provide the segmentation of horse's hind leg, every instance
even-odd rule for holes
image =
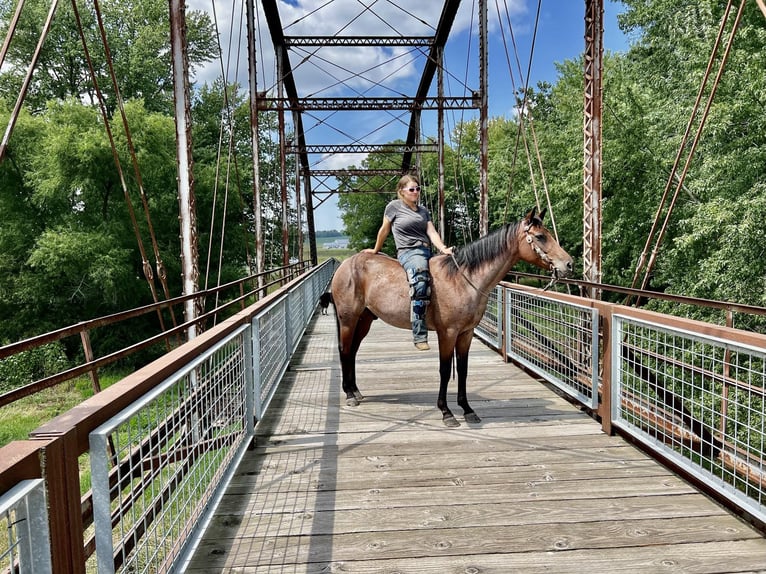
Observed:
[[[342,387],[346,395],[346,405],[351,406],[358,406],[360,401],[364,398],[357,386],[355,366],[356,356],[362,341],[369,332],[374,316],[366,308],[356,322],[353,328],[341,327],[339,331],[339,351],[342,373]]]

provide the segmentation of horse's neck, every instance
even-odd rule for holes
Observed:
[[[492,260],[486,262],[471,273],[471,282],[479,288],[484,293],[491,291],[506,275],[519,260],[519,256],[518,249],[515,244],[511,245],[509,244],[508,248],[501,254]]]

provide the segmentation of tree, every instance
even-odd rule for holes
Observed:
[[[688,295],[763,305],[763,290],[751,288],[761,284],[766,271],[766,264],[761,257],[750,258],[747,264],[739,254],[750,246],[762,243],[762,225],[757,224],[763,213],[763,193],[766,175],[761,166],[766,165],[766,120],[763,113],[766,91],[763,16],[754,4],[746,7],[733,47],[673,215],[668,235],[660,249],[653,286]],[[670,159],[675,156],[697,92],[724,13],[723,3],[657,0],[651,2],[626,0],[627,9],[620,22],[627,32],[640,32],[628,55],[632,80],[646,96],[647,130],[654,145],[666,162],[665,173],[670,173]],[[724,38],[732,35],[730,16]]]
[[[124,100],[142,98],[148,110],[171,113],[173,104],[168,1],[161,0],[137,0],[127,3],[116,0],[104,0],[100,4],[105,33],[118,86]],[[93,102],[96,96],[74,12],[70,3],[59,3],[50,31],[41,51],[32,86],[25,101],[32,110],[42,110],[49,99],[64,101],[68,96]],[[9,47],[5,71],[0,76],[0,96],[8,103],[16,100],[49,9],[49,3],[42,0],[29,0],[25,4],[15,36]],[[106,57],[93,5],[88,4],[78,9],[83,31],[101,89],[111,113],[116,107],[116,97],[106,63]],[[218,52],[214,27],[208,15],[202,11],[186,10],[188,53],[191,69],[214,58]],[[0,21],[9,22],[15,8],[14,0],[0,0]]]

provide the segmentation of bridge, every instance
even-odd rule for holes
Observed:
[[[436,354],[413,353],[406,334],[378,323],[363,345],[359,368],[365,400],[357,409],[342,405],[333,318],[316,309],[337,262],[318,263],[314,236],[313,205],[338,192],[387,193],[398,176],[415,169],[419,154],[438,154],[437,194],[444,191],[444,111],[464,109],[479,113],[478,232],[488,231],[486,3],[480,0],[479,48],[474,89],[445,95],[443,51],[460,2],[447,0],[427,36],[286,36],[276,1],[259,2],[271,36],[278,68],[272,94],[249,85],[254,134],[260,111],[277,112],[283,266],[292,267],[287,247],[289,190],[300,215],[304,197],[311,262],[301,257],[289,282],[265,294],[260,184],[255,160],[253,199],[259,293],[235,296],[220,322],[198,314],[201,300],[214,293],[198,290],[192,162],[183,140],[190,141],[188,70],[175,69],[180,214],[183,257],[185,321],[157,337],[186,336],[160,358],[0,450],[0,525],[9,534],[0,545],[0,572],[506,572],[510,571],[749,572],[766,570],[766,428],[766,337],[735,327],[735,318],[765,309],[672,297],[680,305],[708,305],[720,310],[720,326],[600,301],[600,236],[601,1],[586,0],[584,219],[583,223],[584,279],[545,289],[511,281],[498,285],[479,329],[469,364],[469,393],[484,422],[444,429],[435,408]],[[307,62],[319,48],[408,47],[420,58],[421,79],[414,93],[393,95],[375,92],[335,98],[299,93],[291,50]],[[306,141],[303,120],[310,116],[317,127],[340,111],[408,111],[402,143],[371,142],[355,135],[345,144]],[[400,158],[393,167],[324,169],[313,155],[374,152]],[[87,322],[41,338],[81,336],[86,363],[61,376],[92,373],[113,359],[89,356],[88,329],[109,320]],[[170,1],[173,61],[183,61],[183,2]],[[439,116],[436,141],[423,141],[420,129],[424,111]],[[0,147],[2,160],[24,97],[21,93]],[[144,272],[150,285],[165,274],[144,259]],[[126,317],[165,309],[155,294],[155,306],[124,313]],[[620,292],[639,299],[664,295],[627,288]],[[446,226],[442,194],[436,198],[440,230]],[[292,116],[294,140],[287,139],[286,117]],[[247,24],[255,26],[254,3],[249,2]],[[295,154],[296,173],[290,174],[286,155]],[[197,335],[196,325],[210,319],[212,326]],[[11,355],[12,345],[0,348],[0,359]]]
[[[0,505],[13,541],[8,554],[24,572],[157,571],[224,572],[436,572],[577,571],[595,567],[628,572],[750,572],[766,569],[763,436],[763,389],[765,336],[514,283],[498,285],[479,329],[469,364],[469,396],[483,423],[445,429],[435,406],[437,361],[434,353],[414,353],[407,333],[377,323],[360,350],[359,381],[366,398],[358,408],[346,407],[341,396],[334,316],[321,314],[316,305],[334,270],[334,261],[323,264],[36,430],[28,441],[18,441],[0,450]],[[80,459],[87,453],[91,484],[81,484]],[[729,307],[724,314],[748,311]]]

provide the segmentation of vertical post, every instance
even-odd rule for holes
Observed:
[[[253,184],[253,215],[256,250],[256,269],[259,290],[263,290],[265,286],[263,274],[265,257],[261,214],[262,210],[261,197],[259,163],[258,110],[257,71],[255,29],[255,9],[253,0],[246,0],[247,20],[248,54],[250,100],[250,115],[252,146]]]
[[[438,159],[438,187],[439,209],[439,231],[443,241],[446,241],[445,185],[444,144],[444,109],[443,105],[444,91],[443,55],[444,51],[442,46],[440,46],[437,53],[437,79],[438,101],[437,117],[438,125],[437,143]]]
[[[479,0],[479,30],[480,102],[480,180],[479,184],[480,194],[479,232],[480,236],[487,235],[489,226],[488,217],[488,89],[488,57],[487,34],[487,0]]]
[[[85,360],[88,363],[92,362],[94,358],[89,336],[89,331],[83,330],[81,333],[81,340],[83,348]],[[91,379],[93,392],[96,393],[101,392],[97,369],[94,367],[89,370],[89,375]]]
[[[307,227],[309,238],[309,247],[311,264],[315,266],[318,265],[318,256],[316,238],[316,233],[314,217],[313,198],[312,194],[311,179],[308,169],[306,169],[304,175],[304,183],[306,210],[306,215]]]
[[[283,258],[282,265],[286,266],[289,262],[288,239],[288,220],[286,158],[285,118],[284,93],[284,67],[282,50],[276,50],[277,61],[278,87],[278,120],[279,142],[280,174],[281,205],[282,213],[282,252]]]
[[[188,68],[185,33],[185,0],[169,0],[170,10],[170,34],[174,93],[178,181],[178,191],[183,290],[183,295],[196,294],[199,271],[197,243],[196,212],[193,182],[191,123]],[[184,302],[185,322],[191,322],[198,316],[197,307],[201,302],[195,298]],[[191,341],[196,335],[197,325],[193,323],[188,326],[187,337]]]
[[[298,259],[301,264],[304,260],[303,234],[302,227],[301,175],[300,150],[296,144],[295,161],[295,190],[296,212],[296,236],[298,252]],[[294,126],[298,126],[297,116],[299,112],[295,111],[293,114],[293,122]]]
[[[602,387],[601,392],[601,402],[598,407],[603,432],[609,435],[613,435],[612,424],[612,373],[615,366],[613,362],[615,355],[613,351],[612,328],[612,315],[614,306],[600,304],[598,308],[601,334],[602,371],[601,376]],[[598,338],[591,342],[596,360],[594,361],[593,368],[598,370]],[[594,388],[593,392],[598,394],[598,389]]]
[[[65,572],[73,574],[85,574],[85,564],[83,527],[78,460],[76,444],[76,433],[74,429],[67,433],[56,436],[49,444],[42,449],[41,458],[42,473],[47,488],[46,497],[48,501],[52,567],[52,572]]]
[[[586,281],[600,283],[602,278],[601,265],[601,207],[602,185],[602,91],[603,21],[603,0],[586,0],[585,28],[584,101],[584,172],[583,187],[584,193],[583,216],[583,274]],[[595,299],[600,299],[600,291],[592,286],[586,294]]]

